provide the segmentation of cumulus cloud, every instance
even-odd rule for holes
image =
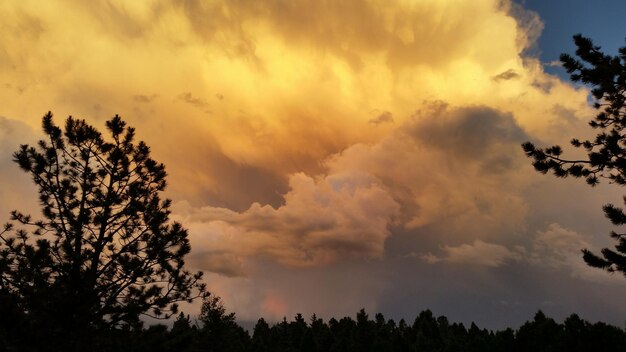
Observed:
[[[289,190],[284,196],[285,203],[276,208],[255,203],[248,210],[238,212],[216,207],[188,208],[176,211],[192,229],[194,243],[203,248],[212,248],[220,256],[229,253],[240,258],[262,256],[286,265],[322,265],[349,259],[382,259],[385,252],[385,241],[391,234],[392,225],[415,230],[428,226],[442,236],[441,240],[473,236],[488,238],[513,225],[522,223],[526,207],[517,192],[502,193],[500,188],[507,182],[513,180],[521,153],[514,154],[525,135],[509,114],[484,107],[450,108],[441,104],[428,115],[416,114],[414,119],[402,125],[389,137],[374,145],[355,145],[325,160],[326,171],[322,176],[314,177],[299,173],[289,176]],[[491,164],[505,154],[508,158],[507,167],[497,168]],[[454,163],[440,162],[461,149],[465,149]]]
[[[545,228],[537,231],[529,242],[522,244],[508,246],[476,240],[471,244],[463,244],[456,246],[445,245],[441,246],[439,255],[430,252],[418,256],[425,262],[430,264],[441,263],[478,265],[489,267],[497,267],[515,262],[525,262],[541,268],[559,272],[565,272],[575,278],[598,283],[619,284],[623,281],[623,277],[618,277],[604,271],[589,267],[582,259],[581,250],[593,247],[588,237],[564,227],[557,223],[551,223]]]
[[[390,235],[388,227],[398,209],[398,205],[386,192],[380,181],[370,175],[356,173],[334,174],[318,180],[300,173],[292,175],[289,180],[290,191],[285,195],[285,204],[277,209],[255,203],[246,211],[239,213],[223,208],[207,207],[196,209],[180,204],[177,213],[192,232],[192,239],[198,249],[195,255],[207,258],[215,251],[219,257],[227,253],[241,257],[268,257],[286,265],[303,266],[327,264],[340,259],[355,258],[378,259],[383,256],[385,239]],[[211,266],[209,261],[209,268],[218,271]]]

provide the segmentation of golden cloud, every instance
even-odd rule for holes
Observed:
[[[382,259],[394,225],[409,231],[425,229],[442,235],[436,241],[452,246],[525,231],[529,206],[524,196],[530,172],[522,166],[518,144],[525,138],[563,140],[591,114],[584,88],[577,89],[544,72],[539,61],[528,55],[543,25],[536,15],[507,0],[454,1],[450,0],[242,1],[155,0],[139,2],[115,1],[26,1],[0,3],[0,78],[0,96],[3,102],[0,114],[36,127],[45,111],[87,118],[96,125],[117,113],[126,118],[153,149],[155,158],[167,164],[171,177],[168,195],[179,202],[178,215],[191,230],[195,260],[199,266],[234,276],[244,274],[249,258],[270,258],[282,264],[300,266],[329,264],[347,258]]]

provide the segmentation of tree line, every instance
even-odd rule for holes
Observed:
[[[168,352],[382,352],[450,352],[454,351],[477,352],[606,351],[623,351],[626,344],[626,330],[600,322],[591,323],[573,314],[560,323],[540,312],[516,330],[510,328],[494,331],[480,328],[475,324],[452,323],[444,316],[434,316],[430,310],[423,311],[412,321],[386,319],[380,312],[372,318],[363,309],[357,313],[355,319],[347,317],[325,321],[314,315],[307,320],[299,313],[290,322],[285,318],[280,322],[270,323],[260,318],[250,333],[237,324],[234,313],[227,313],[218,297],[208,294],[202,306],[201,314],[195,320],[181,312],[170,327],[162,324],[153,325],[146,328],[136,326],[131,329],[110,329],[101,331],[93,337],[90,351]],[[2,315],[0,330],[0,351],[53,351],[56,342],[44,331],[35,331],[27,328],[17,314],[12,316]]]

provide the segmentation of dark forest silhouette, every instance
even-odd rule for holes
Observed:
[[[115,329],[99,332],[88,351],[185,352],[215,351],[232,352],[392,352],[436,352],[453,351],[476,352],[522,352],[561,351],[576,352],[601,351],[605,352],[623,351],[626,344],[626,330],[599,322],[593,324],[573,314],[562,323],[558,323],[540,311],[529,321],[516,330],[510,328],[494,331],[479,328],[476,324],[451,323],[445,316],[435,317],[430,310],[422,311],[412,322],[388,320],[380,313],[371,318],[364,310],[358,312],[355,319],[347,317],[325,321],[314,315],[307,320],[299,314],[290,321],[284,320],[271,324],[260,318],[250,334],[237,324],[233,313],[226,313],[219,298],[209,295],[204,302],[202,312],[196,321],[181,312],[170,329],[165,325],[154,325],[147,328],[128,330]],[[0,351],[49,351],[49,341],[32,339],[30,331],[14,328],[15,318],[2,316],[2,329],[0,333]],[[15,344],[16,335],[20,337],[19,346]]]
[[[381,314],[376,314],[373,319],[362,309],[356,315],[356,319],[345,317],[338,320],[333,318],[327,322],[313,315],[307,322],[300,313],[290,321],[285,320],[271,324],[260,318],[250,334],[236,323],[234,313],[227,313],[218,297],[208,294],[204,301],[201,313],[196,320],[181,312],[169,329],[166,325],[155,325],[144,328],[99,330],[92,340],[88,351],[186,352],[213,351],[236,352],[255,352],[338,351],[353,352],[374,351],[378,352],[395,351],[465,351],[469,352],[562,351],[622,351],[626,345],[626,330],[599,322],[593,324],[573,314],[562,323],[556,322],[539,311],[534,318],[515,330],[509,328],[497,331],[482,329],[472,322],[468,327],[461,323],[452,323],[444,316],[437,317],[427,310],[420,313],[412,322],[388,320]],[[57,351],[51,345],[51,339],[33,339],[36,333],[28,329],[23,314],[14,311],[10,314],[0,314],[0,351]],[[13,306],[2,301],[1,312],[10,312]]]

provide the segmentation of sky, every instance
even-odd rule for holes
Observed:
[[[544,63],[558,62],[560,54],[564,52],[574,53],[576,48],[571,39],[572,35],[578,33],[593,39],[595,44],[600,46],[608,53],[616,54],[619,47],[625,44],[626,23],[622,20],[626,5],[622,0],[605,0],[597,2],[593,2],[582,0],[515,0],[527,9],[537,12],[540,16],[544,27],[541,35],[538,39],[538,52],[535,52]],[[545,66],[546,72],[558,75],[564,79],[568,78],[565,71],[554,66]]]
[[[153,157],[167,166],[169,185],[165,195],[173,200],[172,216],[189,230],[192,249],[186,265],[204,272],[207,285],[242,322],[315,314],[323,318],[353,316],[361,308],[395,319],[412,319],[424,308],[451,319],[488,328],[517,327],[540,310],[559,320],[574,312],[591,321],[600,320],[622,326],[626,316],[626,278],[587,267],[580,256],[582,247],[596,251],[613,243],[607,234],[613,229],[600,210],[605,203],[621,204],[621,190],[614,185],[586,186],[582,180],[556,178],[536,173],[519,145],[528,140],[540,145],[565,144],[573,137],[591,137],[587,123],[595,114],[587,102],[588,88],[571,84],[555,61],[561,52],[574,52],[571,36],[581,31],[611,52],[623,44],[624,24],[613,24],[626,7],[613,0],[591,7],[583,1],[436,0],[248,1],[149,0],[145,1],[45,1],[0,2],[0,215],[16,208],[38,214],[36,189],[10,160],[18,145],[39,139],[41,117],[50,110],[59,124],[70,114],[103,129],[106,120],[118,114],[137,129],[137,136],[151,146]],[[192,315],[199,307],[185,307]]]

